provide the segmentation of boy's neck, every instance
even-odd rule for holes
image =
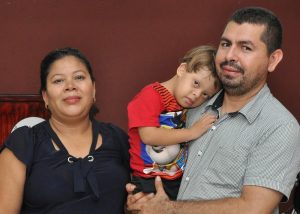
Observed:
[[[160,84],[166,88],[173,96],[174,94],[174,88],[176,80],[175,78],[177,77],[175,75],[174,77],[164,82],[160,83]]]

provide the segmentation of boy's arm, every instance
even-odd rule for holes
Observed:
[[[193,140],[199,137],[205,133],[212,125],[215,120],[216,120],[216,116],[211,114],[205,114],[202,118],[190,127],[189,128],[177,129],[171,129],[160,127],[140,127],[138,128],[139,134],[143,142],[148,145],[159,145],[164,146],[176,144]]]

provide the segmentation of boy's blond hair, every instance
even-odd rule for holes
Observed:
[[[213,78],[214,76],[215,81],[214,83],[215,87],[221,88],[221,83],[217,75],[216,69],[215,66],[215,60],[216,50],[214,47],[206,45],[202,45],[204,46],[199,46],[192,49],[187,52],[183,58],[182,57],[181,63],[186,63],[187,67],[186,65],[187,72],[198,72],[200,69],[205,68],[209,69],[211,71]]]

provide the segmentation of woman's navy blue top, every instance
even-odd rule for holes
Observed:
[[[70,156],[56,134],[52,129],[48,121],[45,121],[31,128],[25,127],[21,127],[14,131],[5,142],[5,146],[12,151],[17,158],[25,164],[27,168],[23,202],[21,213],[26,214],[30,213],[35,214],[45,213],[50,214],[94,214],[92,213],[118,214],[123,213],[124,205],[126,198],[125,186],[129,179],[129,168],[128,137],[121,129],[111,124],[94,121],[92,122],[93,130],[93,141],[91,146],[89,155],[84,158],[77,158]],[[96,149],[97,140],[99,133],[102,137],[102,145]],[[53,146],[52,139],[59,148],[59,151]]]

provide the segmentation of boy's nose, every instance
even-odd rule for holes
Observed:
[[[197,97],[199,97],[201,95],[202,91],[201,89],[196,89],[193,91],[193,95]]]

